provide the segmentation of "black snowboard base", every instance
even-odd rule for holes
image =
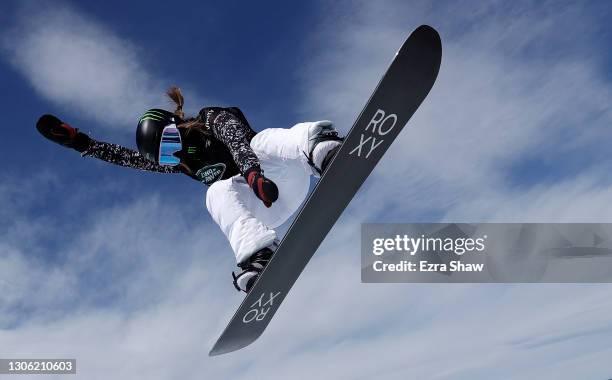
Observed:
[[[272,259],[242,303],[208,355],[214,356],[238,350],[252,343],[262,334],[300,274],[330,230],[396,137],[426,97],[435,82],[440,66],[442,49],[439,35],[433,28],[423,25],[416,29],[403,44],[355,123],[345,138],[342,146],[293,222]],[[304,311],[317,307],[314,300],[304,300]]]

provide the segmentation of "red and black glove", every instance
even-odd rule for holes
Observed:
[[[279,193],[278,188],[274,182],[264,176],[260,168],[254,168],[247,171],[244,175],[250,187],[251,187],[258,198],[261,199],[266,207],[271,207],[272,203],[276,201],[278,198]]]
[[[80,152],[85,151],[89,146],[91,141],[90,137],[65,123],[55,116],[46,113],[45,115],[41,116],[36,124],[37,130],[46,138],[54,142],[66,147],[72,148]]]

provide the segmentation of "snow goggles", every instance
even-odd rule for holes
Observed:
[[[174,166],[180,164],[180,158],[175,155],[178,152],[182,150],[182,142],[180,134],[175,124],[171,124],[163,128],[161,139],[159,153],[159,164],[165,166]]]

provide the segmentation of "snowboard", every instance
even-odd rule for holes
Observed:
[[[294,220],[271,260],[232,318],[210,352],[210,356],[227,353],[243,348],[255,341],[264,331],[298,277],[335,223],[401,130],[426,97],[435,82],[441,62],[441,40],[436,30],[429,26],[424,25],[417,28],[402,45],[359,116],[347,135],[341,147]],[[304,311],[319,305],[309,305],[314,300],[304,300]]]

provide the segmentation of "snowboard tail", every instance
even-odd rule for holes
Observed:
[[[401,130],[423,101],[432,87],[439,71],[442,49],[439,35],[433,28],[423,25],[416,29],[404,43],[398,52],[353,126],[346,136],[344,142],[290,227],[273,257],[209,353],[212,356],[227,353],[243,348],[255,341],[263,332],[302,271],[330,230]]]

